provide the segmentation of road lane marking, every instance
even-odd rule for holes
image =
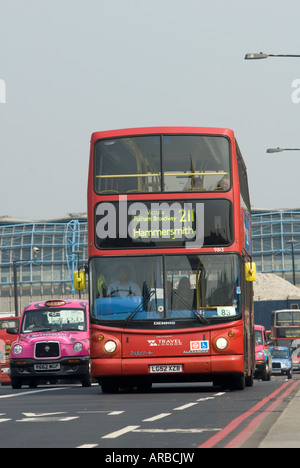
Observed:
[[[114,439],[119,437],[125,434],[133,431],[134,430],[139,428],[141,426],[128,426],[120,430],[113,432],[102,437],[102,439]]]
[[[298,383],[299,382],[295,382],[281,395],[269,406],[261,413],[258,414],[248,425],[248,426],[233,439],[223,448],[240,448],[245,441],[253,434],[262,422],[270,413],[274,411],[277,407],[283,400],[285,398],[297,387]]]
[[[55,416],[59,415],[66,414],[66,412],[54,412],[52,413],[21,413],[27,418],[36,418],[50,416]]]
[[[37,417],[35,418],[25,418],[18,420],[15,421],[18,422],[61,422],[68,422],[77,419],[79,419],[79,417],[67,417],[63,418],[59,417]]]
[[[75,448],[80,449],[89,449],[93,448],[98,447],[98,444],[84,444]]]
[[[280,393],[290,382],[286,382],[278,388],[272,393],[266,397],[265,397],[250,409],[233,420],[218,433],[210,438],[205,442],[197,448],[212,448],[233,432],[240,424],[250,416],[253,416],[255,412],[258,412],[265,404],[269,403],[271,399],[276,397],[278,393]]]
[[[166,417],[172,414],[173,413],[162,413],[157,415],[143,420],[143,422],[150,422],[158,420]]]
[[[186,404],[180,407],[172,409],[175,411],[181,411],[196,405],[199,403],[195,402],[193,403]]]
[[[95,410],[96,411],[90,410],[92,411],[78,411],[77,414],[107,414],[109,416],[115,416],[120,415],[126,412],[124,411],[117,411],[105,410],[107,411]]]
[[[201,398],[197,400],[197,402],[201,402],[210,400],[214,400],[216,398],[214,397],[204,397],[206,398]]]
[[[55,388],[51,388],[47,389],[30,391],[26,392],[14,393],[15,394],[2,395],[1,394],[0,399],[10,398],[22,396],[39,393],[45,392],[54,391],[60,390],[67,389],[67,387],[59,387]]]
[[[187,429],[177,428],[173,428],[171,429],[137,429],[132,431],[132,432],[137,433],[166,433],[191,434],[207,432],[216,432],[221,431],[221,428],[193,428]]]

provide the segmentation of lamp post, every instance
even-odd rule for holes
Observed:
[[[18,282],[17,271],[17,267],[22,264],[24,265],[28,264],[33,263],[37,260],[37,255],[39,251],[39,247],[32,247],[32,253],[34,258],[35,259],[28,262],[29,261],[14,261],[12,262],[13,266],[13,274],[14,294],[15,314],[16,316],[20,316],[19,312],[18,295]]]
[[[294,240],[290,240],[286,242],[288,243],[286,244],[291,244],[292,256],[292,262],[293,278],[293,284],[296,285],[295,270],[295,261],[294,248],[294,244],[295,244],[298,242]]]
[[[247,53],[245,56],[245,60],[254,60],[265,59],[269,57],[282,57],[299,58],[300,56],[300,55],[281,54],[268,54],[261,52],[259,53]]]

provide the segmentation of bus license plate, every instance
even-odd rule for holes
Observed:
[[[150,368],[150,373],[179,373],[183,372],[183,366],[181,365],[151,365]]]
[[[34,366],[34,370],[37,371],[46,371],[51,370],[49,371],[56,370],[60,370],[60,364],[58,363],[50,363],[46,364],[35,364]]]

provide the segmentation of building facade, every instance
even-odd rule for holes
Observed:
[[[274,273],[297,286],[300,286],[300,209],[288,210],[272,210],[252,209],[252,231],[253,253],[253,259],[256,263],[258,272],[267,273]]]
[[[29,302],[63,297],[67,298],[78,297],[78,292],[74,291],[72,278],[74,270],[87,262],[87,222],[86,215],[70,215],[70,217],[47,222],[26,222],[4,218],[0,219],[0,313],[13,312],[17,309],[19,314]],[[87,297],[82,292],[82,297]]]

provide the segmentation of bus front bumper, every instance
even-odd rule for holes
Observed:
[[[244,374],[244,357],[241,355],[220,355],[216,356],[178,357],[150,359],[146,358],[128,359],[91,359],[91,375],[96,379],[103,377],[117,377],[146,376],[150,377],[152,381],[163,381],[167,375],[172,381],[172,377],[176,380],[184,380],[188,376],[208,381],[213,380],[213,376],[224,375],[239,375]],[[154,371],[156,366],[157,372]]]

